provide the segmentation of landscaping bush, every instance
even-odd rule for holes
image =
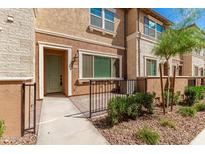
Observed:
[[[193,105],[196,101],[204,98],[205,96],[205,87],[203,86],[199,86],[195,87],[189,86],[191,87],[187,87],[184,92],[184,93],[186,97],[186,102],[189,106]]]
[[[174,93],[173,100],[173,105],[175,105],[179,103],[180,97],[180,93],[181,95],[180,91],[178,91]],[[166,103],[167,101],[168,97],[168,92],[167,89],[164,93],[164,97]],[[169,107],[171,104],[172,95],[173,95],[171,91],[169,93],[170,100],[169,103],[170,101]],[[164,104],[166,105],[168,104]]]
[[[141,114],[142,104],[142,99],[143,101],[142,95],[132,95],[134,96],[129,96],[127,99],[127,110],[126,108],[127,116],[130,117],[131,119],[135,119]]]
[[[141,140],[147,144],[152,145],[157,144],[160,138],[160,137],[158,133],[152,130],[146,126],[144,126],[144,127],[138,130],[136,134],[136,137],[141,139]]]
[[[205,104],[203,103],[196,103],[196,105],[195,103],[193,107],[196,109],[197,112],[204,111],[205,111]]]
[[[175,128],[176,124],[175,121],[170,120],[172,119],[163,118],[161,119],[160,120],[160,124],[165,127]]]
[[[0,139],[2,137],[5,130],[5,125],[4,121],[0,120]]]
[[[155,94],[145,93],[136,93],[136,94],[126,97],[117,97],[110,100],[108,104],[108,120],[111,125],[117,124],[118,123],[128,118],[135,119],[142,114],[142,107],[144,107],[147,111],[147,113],[153,113],[154,107],[153,102],[154,104],[154,100]]]
[[[179,114],[185,117],[192,116],[190,117],[194,117],[196,113],[197,112],[195,108],[191,107],[183,107],[179,109],[178,112]]]
[[[154,108],[154,99],[156,95],[155,93],[142,93],[142,105],[146,108],[148,113],[153,114]]]
[[[125,118],[127,101],[126,99],[128,98],[120,97],[115,97],[117,98],[113,98],[109,101],[108,106],[108,120],[111,125],[113,125],[118,123],[123,120],[124,116]]]

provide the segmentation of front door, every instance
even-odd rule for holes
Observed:
[[[48,55],[46,57],[46,93],[62,92],[62,56]]]

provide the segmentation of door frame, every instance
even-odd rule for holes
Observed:
[[[68,72],[68,79],[67,90],[68,88],[67,96],[71,96],[72,94],[72,71],[70,65],[72,61],[72,46],[62,45],[64,44],[58,44],[47,42],[38,41],[39,47],[39,77],[39,99],[43,99],[44,97],[44,65],[44,50],[45,48],[56,49],[62,49],[62,51],[66,51],[68,56],[67,58],[68,62],[66,68],[67,66]]]

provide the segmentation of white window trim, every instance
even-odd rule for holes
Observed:
[[[193,73],[192,71],[192,76],[196,76],[195,74],[195,67],[197,67],[198,75],[196,75],[199,76],[199,70],[200,66],[198,65],[193,64],[192,67]]]
[[[81,49],[77,50],[79,51],[79,80],[106,80],[117,79],[115,80],[121,79],[119,80],[123,79],[122,76],[122,56],[120,55],[109,54],[108,52],[108,54],[96,51],[87,50]],[[118,58],[119,60],[119,76],[118,78],[114,77],[113,79],[113,77],[107,78],[108,77],[104,78],[83,78],[82,73],[83,69],[82,71],[83,66],[82,68],[83,62],[83,58],[82,56],[83,54],[95,56],[99,56],[113,58]],[[93,64],[94,66],[94,63]]]
[[[162,32],[157,31],[157,24],[161,25],[163,28],[163,25],[156,22],[150,19],[146,16],[144,16],[144,19],[146,17],[147,19],[154,23],[155,23],[155,29],[150,27],[149,25],[145,25],[145,20],[144,23],[144,27],[147,27],[149,29],[151,29],[155,31],[155,37],[145,34],[145,28],[144,29],[144,35],[152,38],[159,39],[157,37],[157,33],[161,33],[162,35]]]
[[[157,67],[159,63],[157,58],[151,57],[144,57],[144,67],[145,73],[144,71],[145,76],[150,77],[154,77],[158,75],[158,71]],[[154,76],[147,75],[147,71],[146,64],[147,66],[146,61],[148,60],[152,60],[156,61],[156,75]]]
[[[105,18],[105,10],[107,10],[113,12],[115,16],[115,12],[117,11],[113,11],[110,9],[102,8],[102,17],[100,17],[92,13],[91,12],[91,7],[89,10],[90,15],[89,16],[89,25],[93,27],[101,29],[105,31],[107,31],[111,33],[114,33],[115,32],[115,28],[113,31],[106,29],[105,28],[105,21],[108,21],[113,23],[113,24],[116,22],[106,19]],[[91,24],[91,15],[95,16],[96,17],[101,18],[102,22],[102,27],[94,26],[96,25]],[[115,20],[115,17],[114,18]]]

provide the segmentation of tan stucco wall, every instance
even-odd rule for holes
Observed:
[[[101,34],[103,33],[95,32],[96,31],[91,32],[89,29],[89,25],[90,17],[89,10],[88,8],[84,8],[80,9],[76,8],[70,9],[72,8],[66,9],[57,9],[51,8],[53,9],[38,9],[37,13],[36,24],[36,28],[41,29],[57,32],[70,35],[79,37],[93,40],[97,41],[114,45],[122,46],[123,48],[124,44],[124,10],[122,9],[116,9],[115,24],[115,28],[116,36],[113,38],[112,36],[106,35]]]
[[[161,88],[160,79],[159,77],[155,77],[153,78],[151,77],[147,79],[147,92],[155,92],[157,97],[160,97],[161,99]],[[179,77],[175,79],[175,92],[180,91],[181,94],[185,93],[184,92],[185,87],[188,86],[188,78],[185,77],[181,78],[183,77]],[[165,91],[167,84],[167,78],[165,77],[163,77],[163,87]]]
[[[35,40],[34,35],[34,18],[33,9],[19,9],[15,8],[17,9],[0,9],[0,28],[3,30],[0,30],[0,78],[17,77],[34,77],[34,44]],[[7,20],[8,16],[12,16],[13,18],[13,22],[11,22]]]
[[[122,55],[122,75],[124,78],[124,71],[125,73],[124,64],[124,57],[125,51],[123,50],[118,49],[109,47],[92,44],[84,42],[77,41],[65,38],[47,35],[45,34],[36,33],[36,42],[40,41],[58,44],[72,46],[72,60],[74,60],[73,66],[72,69],[72,95],[88,94],[89,91],[88,82],[82,82],[78,80],[79,76],[79,61],[78,50],[81,49],[89,50],[99,52],[111,54]],[[38,94],[39,88],[39,46],[37,42],[36,44],[36,72],[37,92],[37,98],[39,98]]]
[[[182,56],[183,62],[183,75],[188,76],[192,76],[192,58],[191,54],[186,54]]]
[[[128,41],[127,42],[127,78],[130,79],[135,79],[137,74],[137,61],[138,63],[137,56],[137,48],[136,50],[137,45],[135,44],[137,44],[137,40],[134,38]]]
[[[135,8],[131,9],[130,8],[127,12],[127,20],[126,25],[127,23],[126,27],[127,25],[127,35],[129,35],[137,31],[137,25],[138,27],[137,22],[137,9]]]
[[[20,136],[21,134],[21,94],[22,82],[15,82],[17,81],[12,82],[4,81],[0,81],[0,119],[5,121],[6,129],[4,136]]]

